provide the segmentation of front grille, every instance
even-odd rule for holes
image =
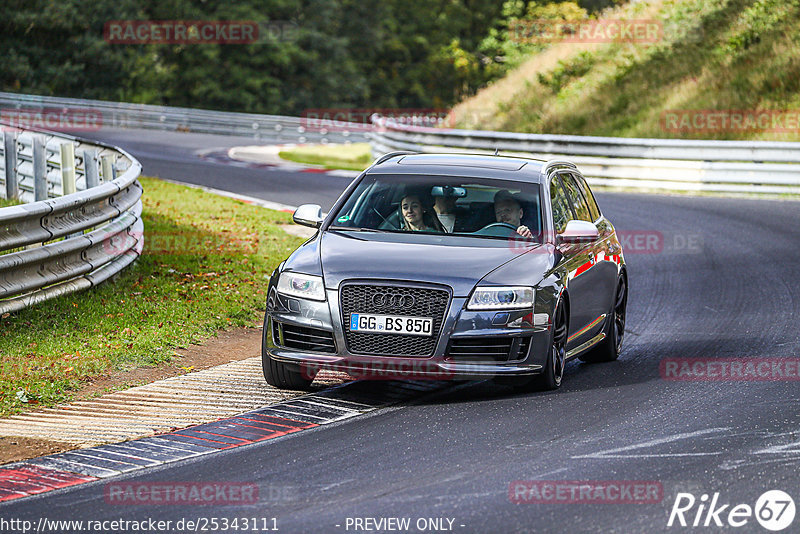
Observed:
[[[282,345],[287,348],[320,352],[336,353],[333,333],[321,329],[299,326],[273,321],[273,340],[275,344],[279,344],[280,336],[279,330],[282,330],[283,336],[283,341]]]
[[[357,284],[352,283],[341,286],[340,298],[346,345],[351,353],[396,356],[432,356],[439,336],[450,297],[449,290],[396,285]],[[432,337],[396,334],[382,334],[351,332],[349,328],[351,313],[425,317],[433,318]],[[406,297],[413,297],[413,304],[399,308],[379,306],[375,294],[388,294]]]
[[[481,337],[453,339],[446,356],[448,360],[471,363],[486,362],[504,362],[520,360],[526,357],[530,343],[530,336],[524,337]]]

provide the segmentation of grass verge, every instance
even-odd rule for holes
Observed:
[[[0,198],[0,208],[13,206],[22,204],[20,202],[10,199]]]
[[[657,21],[663,35],[656,42],[558,43],[533,56],[519,68],[454,108],[451,120],[458,127],[541,133],[628,137],[735,139],[798,141],[797,110],[800,105],[800,0],[648,0],[623,4],[609,17]],[[681,123],[680,129],[668,124],[667,116],[704,117],[703,111],[711,113],[755,112],[761,110],[786,111],[786,117],[776,114],[776,122],[734,128],[709,117],[708,127]],[[700,111],[697,115],[684,110]]]
[[[354,170],[359,171],[363,170],[372,162],[372,155],[369,143],[354,143],[351,144],[305,145],[278,152],[281,158],[298,163],[320,165],[330,169]]]
[[[114,370],[158,365],[171,359],[174,350],[208,338],[221,328],[252,325],[263,316],[268,278],[274,268],[302,239],[285,233],[278,225],[290,223],[292,215],[245,204],[238,201],[150,178],[142,178],[144,197],[145,249],[138,261],[115,280],[88,291],[59,298],[23,311],[0,318],[0,416],[66,401],[88,380]]]

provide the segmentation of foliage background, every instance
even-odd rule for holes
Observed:
[[[445,108],[457,102],[503,74],[529,50],[509,42],[507,29],[512,18],[541,17],[543,13],[595,13],[616,0],[583,0],[577,2],[472,0],[218,0],[4,0],[0,22],[0,91],[249,112],[299,114],[305,109],[327,107]],[[250,45],[123,45],[107,43],[102,36],[105,22],[119,20],[243,20],[263,22],[280,21],[297,25],[287,37]]]

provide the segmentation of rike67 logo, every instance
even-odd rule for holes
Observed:
[[[698,500],[692,493],[678,493],[673,504],[668,521],[667,526],[700,527],[731,527],[736,528],[748,525],[748,532],[753,529],[753,518],[765,529],[776,532],[784,530],[792,524],[795,517],[796,510],[794,501],[790,495],[780,490],[770,490],[762,494],[756,501],[754,506],[745,503],[735,504],[720,502],[720,493],[716,492],[710,498],[708,494],[702,494]]]

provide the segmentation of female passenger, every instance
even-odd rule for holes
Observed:
[[[430,209],[424,205],[419,195],[415,194],[408,194],[402,198],[399,208],[400,208],[401,221],[400,230],[410,231],[444,232],[444,229],[437,217],[433,216]]]

